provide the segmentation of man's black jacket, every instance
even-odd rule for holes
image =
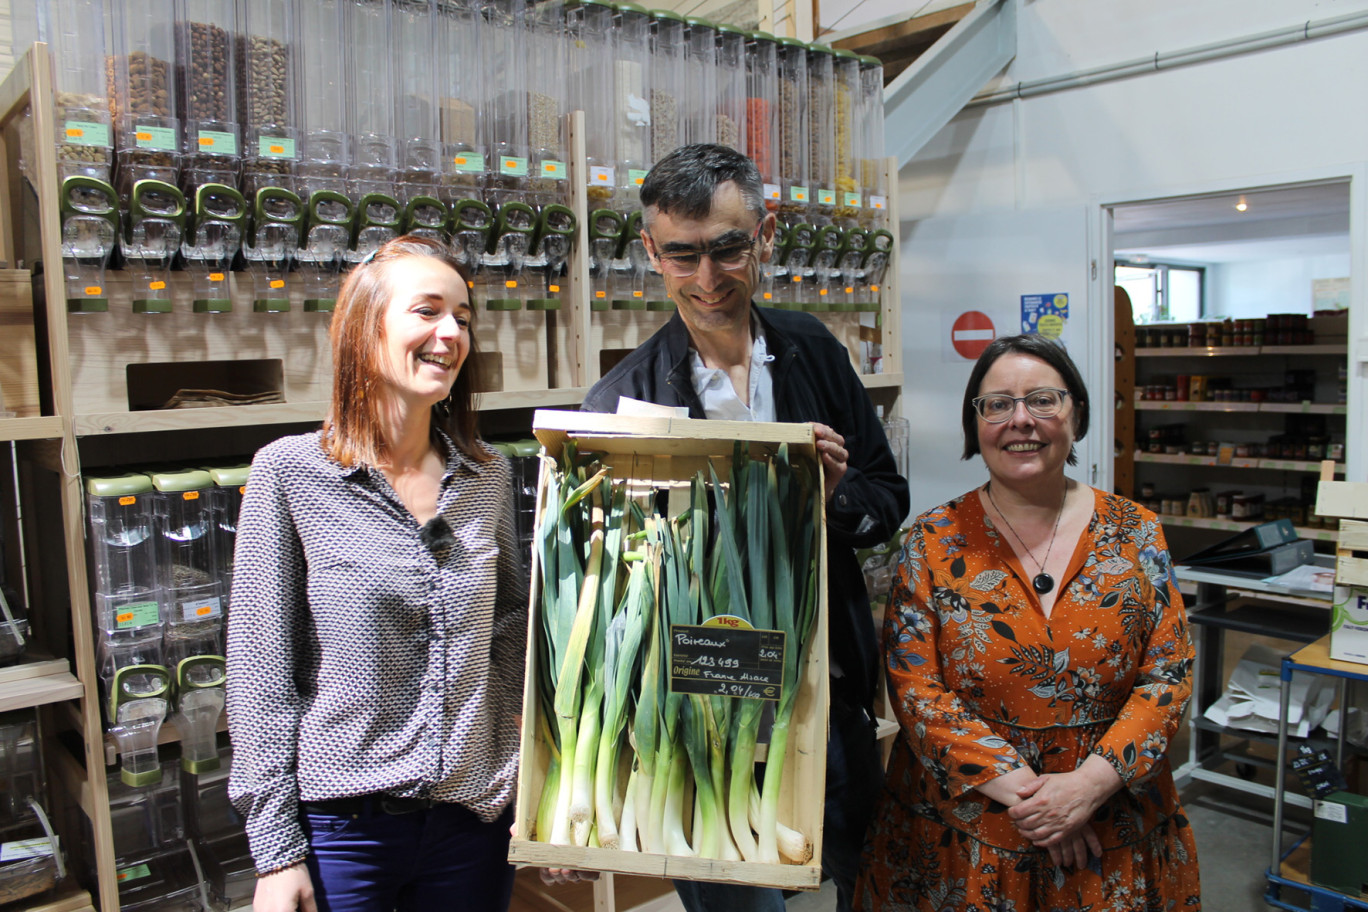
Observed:
[[[881,424],[844,347],[817,319],[809,314],[755,307],[751,308],[761,324],[772,362],[776,418],[782,422],[822,422],[844,436],[849,467],[827,503],[829,628],[834,694],[849,704],[871,710],[880,667],[868,596],[853,550],[890,539],[910,510],[907,480],[899,475]],[[669,406],[687,406],[691,418],[706,418],[693,384],[688,332],[679,314],[592,386],[581,407],[585,411],[615,412],[620,395]]]

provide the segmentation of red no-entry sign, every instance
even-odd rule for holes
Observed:
[[[995,337],[995,330],[991,319],[984,313],[977,311],[967,311],[960,315],[954,322],[951,333],[953,346],[960,355],[967,359],[975,360]]]

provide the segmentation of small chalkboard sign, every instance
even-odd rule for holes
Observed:
[[[785,634],[777,630],[756,630],[739,618],[722,616],[712,619],[704,626],[672,625],[670,641],[670,688],[672,692],[772,700],[777,701],[782,693]]]

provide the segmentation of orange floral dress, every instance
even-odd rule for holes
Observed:
[[[901,727],[889,764],[881,805],[869,830],[855,905],[869,912],[924,910],[928,912],[1150,912],[1201,908],[1198,867],[1192,832],[1181,807],[1166,751],[1190,696],[1193,652],[1163,533],[1154,514],[1121,497],[1094,490],[1095,511],[1073,554],[1050,618],[1044,617],[1026,571],[973,492],[918,517],[904,547],[885,620],[884,641],[890,696]],[[1098,809],[1091,823],[1105,851],[1081,870],[1061,870],[1017,831],[1005,809],[974,787],[1025,765],[1039,773],[1071,771],[1096,753],[1112,764],[1125,784]]]

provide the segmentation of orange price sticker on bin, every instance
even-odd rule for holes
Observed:
[[[239,487],[239,494],[241,495],[245,495],[246,486],[244,485]]]
[[[136,503],[136,497],[131,495],[127,495],[119,498],[118,502],[120,506],[130,506]]]
[[[771,300],[773,296],[771,292],[763,292],[763,300]]]
[[[101,286],[88,286],[84,288],[84,293],[88,296],[98,296],[102,294],[103,290]]]
[[[185,491],[182,496],[184,501],[190,501],[197,500],[200,495],[200,491]]]
[[[225,278],[225,274],[220,272],[209,273],[209,280],[212,282],[222,282]]]
[[[595,298],[602,299],[606,298],[606,291],[595,291]]]
[[[517,286],[517,282],[514,280],[506,280],[505,287],[509,289],[515,289]]]
[[[149,141],[153,138],[151,132],[141,131],[135,132],[135,139],[139,141]]]
[[[198,144],[204,147],[213,146],[215,141],[212,137],[204,136],[200,136],[198,139]]]
[[[640,291],[633,291],[633,297],[640,298],[644,296],[644,292]]]
[[[156,280],[148,283],[149,290],[158,291],[166,289],[166,283],[160,280]]]
[[[560,286],[553,284],[549,286],[549,291],[554,294],[560,292]]]
[[[213,614],[214,610],[213,606],[207,605],[203,605],[195,609],[196,616],[201,617],[207,616]]]
[[[84,136],[84,130],[76,127],[67,127],[64,134],[69,138],[79,138]]]
[[[282,279],[272,279],[269,284],[270,288],[275,289],[279,289],[285,287],[285,281]]]
[[[120,624],[125,624],[131,622],[134,618],[134,614],[131,612],[116,614],[116,622]]]
[[[285,150],[284,146],[275,144],[268,145],[268,151],[273,154],[284,154]]]

